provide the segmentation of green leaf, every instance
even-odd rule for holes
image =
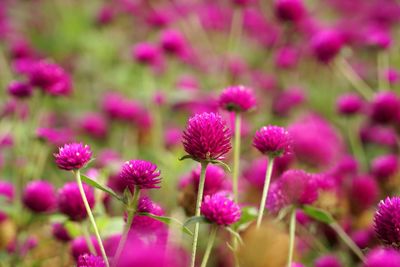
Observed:
[[[178,159],[181,161],[188,159],[190,159],[194,160],[194,158],[190,155],[185,155],[180,158]]]
[[[164,223],[168,225],[172,224],[170,223],[175,223],[181,226],[182,227],[182,231],[187,234],[193,236],[193,235],[192,231],[188,228],[183,223],[176,219],[171,217],[162,216],[158,216],[150,213],[145,212],[141,212],[136,215],[147,216],[154,219]]]
[[[101,190],[112,196],[117,199],[117,200],[122,201],[122,198],[110,188],[108,186],[102,185],[96,181],[83,174],[81,174],[81,177],[82,181],[91,186]]]
[[[237,222],[231,227],[237,231],[241,231],[247,228],[252,222],[256,220],[258,215],[258,210],[254,207],[248,206],[242,208],[241,216],[238,222]]]
[[[191,217],[185,221],[183,225],[186,226],[187,226],[194,223],[209,223],[206,219],[205,217],[201,216],[194,216],[192,217]]]
[[[334,221],[332,215],[325,211],[321,209],[313,207],[314,206],[312,206],[307,205],[302,208],[305,213],[312,218],[318,221],[328,224],[332,224]]]
[[[231,172],[231,170],[229,166],[225,163],[223,161],[217,160],[211,160],[210,163],[222,166],[222,167],[226,170],[224,171]]]

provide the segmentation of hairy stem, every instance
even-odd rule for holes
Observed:
[[[287,263],[287,267],[291,267],[292,262],[293,258],[293,254],[295,242],[295,237],[296,219],[296,209],[293,207],[291,211],[290,217],[289,236],[289,251]]]
[[[263,216],[264,211],[268,193],[272,172],[273,167],[274,159],[273,157],[269,157],[265,180],[264,182],[264,186],[262,196],[258,213],[257,224],[257,228],[259,228],[260,227]]]
[[[241,141],[240,137],[241,121],[241,117],[240,113],[236,112],[235,115],[235,123],[234,144],[234,152],[233,150],[234,155],[233,160],[233,175],[232,173],[233,179],[233,187],[234,199],[237,204],[239,201],[238,185],[239,183],[238,179],[239,177],[240,154]]]
[[[217,225],[212,225],[211,228],[210,234],[206,249],[201,265],[201,267],[206,267],[207,265],[208,260],[211,253],[216,236],[218,228]]]

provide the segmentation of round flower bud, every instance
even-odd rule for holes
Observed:
[[[375,232],[380,241],[384,244],[391,247],[398,249],[400,246],[400,235],[398,222],[400,217],[400,197],[395,196],[393,197],[388,197],[380,202],[378,206],[377,210],[374,216],[374,224]]]
[[[66,144],[62,147],[59,148],[58,154],[54,154],[55,159],[56,163],[60,169],[71,171],[69,170],[76,170],[80,169],[86,165],[90,161],[92,154],[89,146],[81,143],[72,143],[70,144]]]
[[[337,104],[337,110],[340,114],[347,115],[353,115],[358,113],[363,107],[363,100],[356,94],[351,93],[349,94],[345,94],[340,96],[337,101],[336,106]]]
[[[32,211],[38,213],[51,212],[56,208],[57,204],[56,196],[55,191],[53,185],[48,182],[44,181],[31,181],[25,188],[23,194],[23,202],[26,207]]]
[[[225,226],[230,225],[236,222],[240,219],[241,213],[240,207],[236,203],[230,199],[226,197],[221,194],[216,194],[212,195],[204,196],[204,200],[201,206],[201,213],[205,218],[211,222],[216,224]]]
[[[259,131],[257,131],[253,140],[253,146],[257,148],[262,154],[268,155],[272,157],[278,157],[289,152],[290,150],[290,140],[288,132],[282,127],[270,125],[262,127]]]
[[[19,98],[27,98],[31,96],[32,94],[32,88],[30,84],[22,82],[16,81],[12,81],[8,86],[8,93],[14,97]]]
[[[87,218],[87,214],[82,197],[79,190],[78,184],[75,182],[69,182],[64,185],[59,191],[58,196],[58,205],[60,212],[68,216],[71,220],[76,221],[81,221]],[[88,202],[90,207],[93,208],[95,204],[94,192],[92,188],[85,184],[83,184],[83,188]]]
[[[231,138],[231,133],[226,124],[222,119],[221,116],[215,113],[208,113],[197,114],[190,118],[186,129],[183,133],[183,140],[182,140],[185,151],[194,159],[198,161],[206,161],[222,159],[225,154],[228,153],[231,148],[230,140]]]
[[[366,259],[363,265],[363,267],[400,267],[400,254],[397,250],[391,249],[381,248],[377,248],[373,250],[372,250],[366,255]]]
[[[249,110],[255,107],[256,101],[252,89],[242,86],[230,86],[232,87],[225,88],[221,94],[219,99],[219,103],[220,107],[229,111],[244,112]]]
[[[342,47],[343,43],[342,38],[338,32],[333,30],[323,30],[313,35],[311,42],[311,46],[314,54],[317,59],[323,63],[329,63],[340,51]]]
[[[395,93],[391,91],[383,91],[375,94],[372,101],[371,106],[371,112],[370,116],[373,121],[381,123],[387,123],[395,120],[397,115],[400,110],[400,103],[399,99]]]
[[[161,180],[160,176],[160,172],[161,171],[157,170],[157,165],[156,165],[148,161],[140,160],[130,160],[132,161],[125,162],[119,175],[120,175],[121,179],[125,180],[129,187],[137,186],[141,189],[145,189],[160,188],[159,184]]]
[[[275,14],[277,18],[283,21],[287,21],[294,22],[298,21],[303,17],[305,13],[305,9],[303,4],[301,0],[275,0],[274,4]]]
[[[396,155],[390,154],[388,155],[383,155],[376,158],[372,161],[371,166],[371,170],[372,174],[380,180],[385,180],[394,175],[398,171],[399,165],[398,160]]]

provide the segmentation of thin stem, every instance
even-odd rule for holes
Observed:
[[[127,221],[124,227],[120,242],[119,242],[114,258],[113,262],[113,266],[117,266],[118,261],[121,255],[127,239],[132,223],[135,214],[137,209],[137,206],[140,194],[140,188],[136,186],[135,185],[134,194],[132,200],[128,203],[127,212],[128,214]]]
[[[240,134],[241,124],[241,116],[239,112],[235,112],[235,123],[234,144],[234,149],[233,154],[234,152],[233,161],[233,175],[232,173],[233,179],[233,187],[234,199],[237,204],[239,200],[238,185],[239,181],[238,180],[239,174],[240,154],[241,138]]]
[[[361,250],[347,234],[343,229],[338,223],[335,222],[331,224],[330,225],[334,231],[335,229],[335,231],[343,241],[363,262],[365,261],[365,257]]]
[[[80,170],[77,170],[73,173],[75,173],[76,180],[80,191],[81,196],[83,201],[90,221],[95,233],[97,241],[98,241],[103,259],[106,265],[106,267],[109,267],[109,263],[107,257],[97,226],[95,221],[89,204],[86,197],[83,187],[80,175]]]
[[[268,193],[272,172],[273,167],[274,159],[273,157],[269,157],[265,180],[264,182],[264,186],[263,190],[262,197],[260,204],[257,221],[257,228],[259,228],[260,227],[263,216],[264,211]]]
[[[349,141],[352,152],[355,157],[360,160],[361,165],[364,170],[367,166],[367,161],[364,149],[360,139],[357,135],[358,135],[358,131],[351,126],[354,124],[349,118],[346,121],[346,129],[348,137],[348,141]]]
[[[289,237],[289,252],[288,256],[287,267],[291,267],[291,265],[293,258],[293,254],[295,242],[295,237],[296,219],[296,210],[293,206],[293,208],[290,215]]]
[[[373,91],[368,85],[365,81],[362,80],[349,64],[346,60],[342,58],[338,58],[338,59],[334,61],[334,68],[339,72],[343,74],[346,78],[361,95],[367,99],[371,99],[372,94],[373,96]]]
[[[206,267],[210,254],[214,244],[218,228],[217,225],[212,225],[211,228],[210,234],[206,249],[201,265],[201,267]]]
[[[199,183],[198,190],[196,205],[195,216],[200,216],[200,209],[203,196],[204,187],[206,170],[208,163],[206,162],[202,162],[201,165],[201,170]],[[195,266],[196,252],[197,248],[197,244],[199,232],[199,223],[198,221],[195,225],[195,229],[193,239],[192,247],[191,264],[190,266],[193,267]]]
[[[387,51],[385,50],[381,51],[378,51],[377,54],[377,61],[378,89],[381,90],[386,90],[390,88],[390,85],[388,81],[385,77],[385,72],[389,67]]]
[[[94,245],[90,236],[89,230],[87,225],[85,224],[87,223],[82,223],[81,226],[82,233],[84,237],[90,252],[94,255],[97,255],[97,251],[95,249]]]

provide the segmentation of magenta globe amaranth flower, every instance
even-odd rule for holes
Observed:
[[[84,254],[79,256],[77,264],[77,267],[104,267],[106,266],[102,258],[100,257],[89,254]]]
[[[326,255],[319,257],[315,262],[315,267],[342,267],[342,265],[337,257],[333,255]]]
[[[70,235],[62,223],[53,223],[52,226],[52,233],[55,239],[62,242],[68,242],[72,239]]]
[[[139,215],[135,215],[131,225],[131,229],[143,233],[153,232],[156,230],[161,229],[164,225],[163,223],[152,218],[148,216]],[[158,216],[164,215],[164,211],[157,203],[153,202],[150,198],[146,197],[141,197],[138,202],[137,213],[149,213]]]
[[[362,177],[357,177],[353,179],[350,185],[349,196],[351,206],[357,210],[364,210],[370,207],[377,202],[379,195],[379,187],[376,181],[372,177],[366,176],[360,176]]]
[[[209,221],[218,225],[226,226],[232,224],[236,222],[240,219],[241,214],[241,210],[239,206],[232,200],[226,197],[221,194],[215,194],[213,195],[204,197],[204,200],[201,206],[201,214]]]
[[[32,88],[30,84],[24,82],[16,81],[12,81],[8,86],[7,90],[10,95],[16,98],[27,98],[31,96],[32,94]]]
[[[366,267],[400,267],[400,254],[397,250],[384,248],[377,248],[373,250],[372,250],[367,254],[366,259],[363,265],[361,266]]]
[[[329,63],[340,51],[342,47],[343,43],[342,37],[337,31],[333,30],[323,30],[318,32],[312,37],[311,42],[311,47],[315,57],[320,61],[324,63]]]
[[[398,160],[396,155],[392,154],[387,154],[389,155],[385,155],[379,156],[374,159],[373,160],[371,164],[371,173],[377,178],[382,181],[386,180],[390,177],[396,174],[399,168],[399,165]]]
[[[79,236],[74,239],[71,243],[71,253],[74,259],[77,261],[81,255],[90,254],[90,250],[85,238],[83,236]],[[90,240],[91,244],[92,243],[97,254],[100,254],[100,248],[98,243],[95,237],[91,235]]]
[[[51,212],[56,208],[57,204],[55,190],[52,184],[46,181],[34,181],[29,183],[25,188],[23,194],[23,202],[26,207],[32,211],[38,213]]]
[[[305,14],[305,9],[303,4],[301,0],[275,0],[274,3],[275,14],[277,18],[283,21],[287,21],[294,22],[299,21]]]
[[[362,110],[363,106],[363,101],[359,95],[351,93],[347,94],[345,94],[340,96],[337,101],[336,106],[337,106],[337,110],[340,114],[347,115],[352,115],[356,114]]]
[[[374,95],[373,99],[371,103],[371,111],[370,116],[373,121],[381,123],[387,123],[395,120],[397,115],[400,110],[400,101],[398,97],[394,92],[390,91],[383,91]]]
[[[242,86],[230,86],[232,87],[225,88],[221,94],[219,98],[219,103],[220,107],[229,111],[244,112],[254,108],[256,104],[255,96],[253,92],[250,88]]]
[[[392,247],[397,249],[400,248],[400,233],[399,229],[400,225],[400,197],[395,196],[393,197],[388,197],[384,200],[379,203],[377,210],[374,216],[374,224],[375,232],[380,241],[384,244]]]
[[[226,153],[228,153],[231,148],[230,140],[231,136],[231,133],[226,124],[221,117],[221,116],[215,113],[205,113],[197,114],[189,119],[187,127],[183,134],[182,140],[185,151],[195,160],[202,162],[203,161],[221,160]]]
[[[139,43],[135,45],[132,49],[132,57],[139,63],[147,65],[151,65],[155,63],[159,60],[160,52],[158,48],[153,44],[145,42],[141,43]]]
[[[80,169],[86,165],[90,161],[92,154],[89,146],[81,143],[73,143],[69,144],[66,144],[62,147],[59,148],[58,154],[54,154],[57,166],[61,169],[70,171],[71,170],[76,170]]]
[[[156,165],[148,161],[142,160],[132,160],[125,163],[124,164],[120,173],[120,177],[130,186],[136,186],[141,189],[160,188],[159,184],[161,180],[160,176],[160,172],[161,171],[157,170],[157,165]]]
[[[183,36],[179,31],[172,29],[168,29],[170,30],[166,30],[162,33],[161,40],[161,46],[164,51],[171,54],[181,54],[184,50],[186,46],[185,38]]]
[[[75,182],[69,182],[64,185],[58,192],[58,205],[60,212],[68,216],[71,220],[76,221],[80,221],[84,220],[87,216],[87,212],[85,208],[83,200],[79,190],[78,184]],[[91,209],[95,206],[95,201],[93,188],[92,188],[85,184],[83,184],[83,188],[89,205]]]
[[[291,148],[291,140],[287,131],[282,127],[270,125],[262,127],[259,131],[257,131],[253,140],[253,146],[257,148],[261,153],[273,157],[278,157],[289,152]]]
[[[10,203],[13,199],[14,198],[15,190],[13,184],[7,181],[1,181],[0,179],[0,197],[4,197],[6,200],[6,201]],[[7,214],[1,211],[1,207],[0,209],[0,222],[5,221],[3,220],[7,219]]]

